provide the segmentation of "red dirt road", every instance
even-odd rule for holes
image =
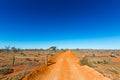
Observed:
[[[54,57],[50,62],[52,62],[54,63],[48,66],[44,65],[43,65],[36,68],[29,74],[22,80],[111,80],[105,77],[104,76],[93,69],[87,66],[80,66],[79,63],[79,59],[71,52],[73,51],[65,51],[67,52],[60,53],[55,56]]]

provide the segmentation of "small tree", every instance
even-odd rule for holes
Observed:
[[[79,48],[76,48],[77,51],[79,51]]]
[[[51,50],[55,50],[53,51],[57,50],[57,47],[56,46],[52,46],[48,49]]]
[[[10,49],[10,46],[5,46],[5,49],[8,53]]]
[[[11,49],[13,52],[17,52],[18,50],[16,47],[12,47]]]

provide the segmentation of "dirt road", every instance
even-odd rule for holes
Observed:
[[[93,69],[87,66],[80,66],[79,61],[79,59],[71,52],[73,51],[68,50],[70,51],[68,51],[61,53],[60,53],[55,56],[54,57],[49,63],[54,63],[49,65],[50,66],[43,65],[36,68],[22,80],[111,80],[105,77],[104,76]]]

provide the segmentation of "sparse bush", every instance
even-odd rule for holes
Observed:
[[[29,58],[24,58],[28,61],[33,61]]]
[[[31,71],[25,71],[27,72],[23,72],[13,75],[15,76],[9,77],[4,77],[6,78],[2,77],[4,78],[0,78],[0,80],[22,80],[25,76],[25,75],[29,73]]]
[[[26,54],[22,51],[19,53],[24,56],[26,56]]]
[[[93,53],[92,56],[95,57],[96,55],[97,54]]]
[[[82,65],[86,65],[90,67],[94,67],[92,63],[88,62],[88,60],[85,56],[81,61],[80,59],[80,64]]]
[[[96,67],[94,66],[93,65],[93,64],[89,62],[86,64],[86,65],[90,67]]]
[[[14,70],[10,68],[4,68],[6,69],[1,69],[0,72],[0,74],[4,75],[7,74],[12,73]]]
[[[101,64],[101,61],[97,61],[98,64]]]
[[[3,52],[5,51],[2,49],[0,49],[0,53]]]
[[[39,62],[39,60],[35,59],[34,60],[35,62]]]
[[[39,57],[39,55],[35,55],[35,57]]]
[[[109,62],[105,60],[104,59],[104,64],[108,64]]]

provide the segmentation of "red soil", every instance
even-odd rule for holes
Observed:
[[[116,62],[120,62],[120,56],[119,56],[112,58],[112,61]]]
[[[34,69],[33,70],[31,73],[26,76],[23,80],[111,80],[105,77],[104,76],[93,69],[87,66],[80,66],[79,59],[70,51],[65,51],[67,52],[60,53],[54,56],[54,58],[52,58],[52,60],[47,63],[50,65],[46,66],[46,65],[39,66]]]

